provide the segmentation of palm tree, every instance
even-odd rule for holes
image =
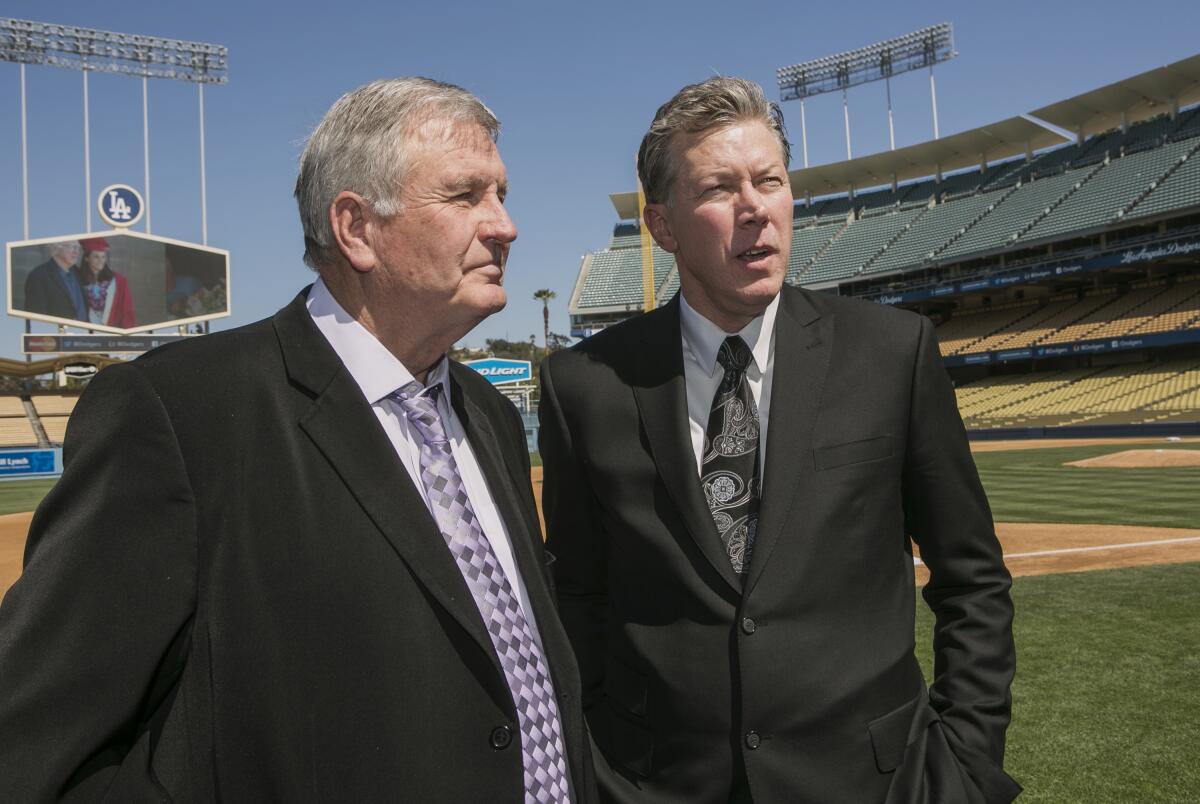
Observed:
[[[539,289],[532,295],[535,300],[542,301],[543,305],[544,333],[544,348],[548,354],[549,316],[548,305],[550,300],[556,298],[556,293],[549,289]]]

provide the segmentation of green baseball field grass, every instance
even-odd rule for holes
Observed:
[[[1026,787],[1021,802],[1200,802],[1200,764],[1195,760],[1200,729],[1200,564],[1179,564],[1015,579],[1013,590],[1018,669],[1013,688],[1014,714],[1008,737],[1007,770]],[[1200,529],[1200,468],[1099,469],[1062,466],[1068,462],[1119,451],[1128,446],[1100,445],[975,454],[975,459],[997,521],[1146,525]],[[917,646],[928,679],[932,672],[931,614],[919,600]],[[1154,448],[1185,448],[1190,445],[1155,444]]]
[[[1008,736],[1006,770],[1025,787],[1021,802],[1094,803],[1194,802],[1200,799],[1200,764],[1195,760],[1200,729],[1200,627],[1200,563],[1017,578],[1013,589],[1018,668],[1013,688],[1014,713]],[[917,646],[927,678],[931,676],[931,614],[919,600]]]
[[[32,511],[54,484],[54,480],[38,479],[36,480],[13,480],[0,483],[0,515]]]
[[[1169,444],[1164,442],[1151,445],[1102,445],[976,453],[974,457],[991,504],[995,521],[1022,522],[1137,525],[1188,528],[1200,528],[1200,467],[1168,467],[1140,469],[1094,468],[1070,467],[1062,464],[1132,448],[1197,449],[1197,444]]]

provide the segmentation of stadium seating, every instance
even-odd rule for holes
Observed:
[[[866,267],[867,273],[881,273],[920,264],[931,257],[953,237],[999,202],[1005,191],[999,190],[939,204],[931,208],[905,229],[900,237],[892,243]]]
[[[848,225],[811,264],[798,275],[797,280],[802,283],[816,283],[851,277],[906,226],[924,212],[925,208],[913,210],[901,210],[863,218]]]
[[[1200,136],[1200,105],[1188,111],[1180,113],[1177,117],[1175,126],[1169,132],[1167,137],[1171,140],[1178,140]]]
[[[1124,212],[1123,219],[1128,220],[1160,214],[1178,209],[1200,205],[1200,152],[1192,148],[1186,160],[1176,166],[1169,176],[1140,199],[1129,209]],[[1190,140],[1176,145],[1195,145],[1197,140]]]
[[[1194,358],[1100,369],[1083,369],[1017,377],[992,378],[958,388],[960,411],[969,427],[984,428],[1023,426],[1058,426],[1074,424],[1126,424],[1158,421],[1179,414],[1200,415],[1200,361]]]
[[[79,396],[69,395],[32,395],[31,400],[39,416],[69,415],[73,411]]]
[[[23,447],[36,445],[38,440],[28,417],[24,404],[19,396],[9,395],[0,396],[0,447]]]
[[[1032,227],[1021,235],[1021,240],[1028,241],[1060,236],[1065,233],[1090,229],[1105,225],[1164,175],[1190,149],[1190,143],[1174,143],[1115,159],[1105,165]]]
[[[1089,169],[1082,169],[1028,182],[1006,197],[937,256],[943,262],[970,254],[1006,246],[1039,215],[1055,204],[1085,178]]]
[[[793,230],[787,277],[787,281],[795,283],[799,274],[821,251],[847,224],[843,221],[838,223],[808,226]]]
[[[29,420],[23,414],[19,417],[12,417],[8,416],[0,417],[0,447],[20,447],[37,445],[38,441],[31,424]]]
[[[1022,348],[1043,344],[1128,336],[1200,327],[1200,278],[1200,274],[1182,277],[1169,287],[1164,279],[1143,284],[1122,295],[1114,287],[1089,291],[1082,299],[1068,294],[1043,302],[1017,302],[993,307],[981,312],[962,312],[942,323],[936,330],[942,355],[967,354]]]
[[[1073,323],[1039,339],[1040,344],[1066,343],[1106,336],[1101,331],[1111,322],[1133,313],[1143,305],[1151,302],[1155,297],[1163,292],[1164,288],[1160,287],[1142,288],[1123,294],[1116,293],[1115,289],[1108,289],[1109,292],[1101,294],[1108,299],[1107,303],[1099,306],[1092,312]]]
[[[1080,301],[1072,296],[1055,300],[1038,307],[1031,314],[1014,321],[972,344],[971,352],[982,352],[1030,347],[1041,337],[1058,328],[1053,322],[1062,320],[1069,317],[1072,308],[1076,308]]]
[[[680,278],[677,268],[671,271],[666,281],[658,292],[657,299],[657,306],[661,306],[669,302],[679,289],[680,285]]]
[[[634,232],[634,233],[614,234],[614,235],[609,245],[609,249],[640,248],[641,242],[640,233]]]
[[[1008,417],[1005,421],[1011,424],[1022,411],[1035,411],[1041,399],[1052,393],[1059,392],[1096,373],[1094,369],[1074,369],[1036,373],[1032,375],[1014,375],[1006,377],[991,378],[959,388],[960,412],[968,426],[988,425],[991,420],[1000,419],[1002,413]]]
[[[952,317],[937,327],[935,332],[942,355],[962,354],[980,351],[974,347],[977,342],[999,331],[1007,331],[1037,311],[1037,304],[1019,302],[988,308],[982,311],[960,313]]]
[[[615,250],[601,251],[590,255],[578,301],[579,308],[629,305],[640,307],[643,297],[641,254],[640,249],[625,248]],[[654,245],[652,249],[653,256],[655,288],[661,287],[674,264],[673,256]]]
[[[57,415],[53,416],[43,416],[39,418],[50,442],[54,444],[61,444],[64,440],[69,418],[67,415]]]
[[[1163,387],[1164,395],[1146,405],[1145,409],[1151,411],[1200,411],[1200,364],[1178,372],[1164,382]]]

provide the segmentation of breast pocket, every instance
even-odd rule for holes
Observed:
[[[815,466],[818,471],[824,471],[847,465],[858,464],[890,458],[894,453],[893,439],[891,435],[880,436],[843,443],[818,447],[814,451]]]

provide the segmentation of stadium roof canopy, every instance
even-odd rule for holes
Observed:
[[[936,140],[853,159],[789,172],[793,193],[798,198],[846,192],[851,187],[861,189],[938,175],[999,161],[1068,142],[1069,138],[1054,130],[1051,125],[1083,137],[1143,120],[1200,101],[1200,54],[1134,76],[1022,115]],[[637,193],[610,194],[610,199],[620,219],[637,219]]]
[[[1140,74],[1044,107],[1030,113],[1035,117],[1083,136],[1088,136],[1122,126],[1122,114],[1126,123],[1133,123],[1200,101],[1200,54]]]

